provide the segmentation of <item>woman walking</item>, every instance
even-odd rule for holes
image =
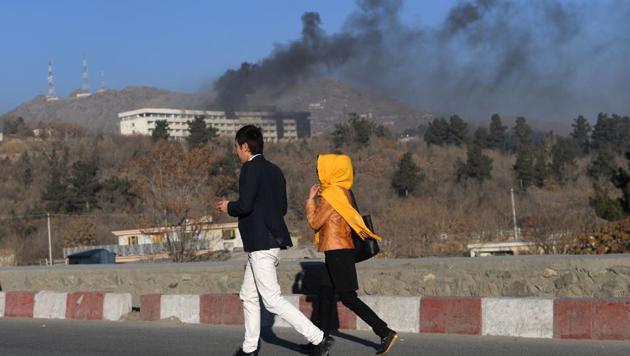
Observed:
[[[353,173],[351,159],[347,155],[333,154],[318,155],[317,168],[320,184],[312,185],[306,204],[306,215],[310,227],[316,231],[315,240],[320,252],[324,252],[326,269],[318,297],[319,305],[319,326],[326,335],[330,333],[332,319],[336,305],[335,293],[339,294],[342,303],[370,326],[382,340],[376,354],[380,355],[388,353],[398,338],[397,333],[389,328],[385,322],[377,316],[373,310],[357,297],[358,284],[352,236],[353,229],[362,239],[368,236],[381,240],[378,236],[368,229],[352,203],[350,190],[353,183]]]

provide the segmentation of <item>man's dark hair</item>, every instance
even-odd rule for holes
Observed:
[[[239,129],[236,134],[235,139],[239,146],[244,145],[242,144],[247,143],[249,148],[252,155],[259,154],[263,153],[264,144],[263,135],[260,129],[253,125],[246,125]]]

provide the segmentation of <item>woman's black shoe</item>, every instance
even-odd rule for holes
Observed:
[[[387,354],[391,349],[399,337],[397,333],[395,331],[391,330],[390,330],[388,334],[384,337],[381,338],[381,342],[380,347],[375,354],[380,355]]]

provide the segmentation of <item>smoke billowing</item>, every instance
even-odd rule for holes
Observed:
[[[439,27],[405,23],[401,20],[402,2],[398,0],[359,0],[356,11],[348,17],[341,33],[327,34],[321,29],[321,19],[317,13],[309,12],[302,16],[303,28],[301,38],[278,48],[266,58],[255,64],[243,63],[239,69],[226,71],[215,83],[217,105],[227,109],[244,108],[246,95],[263,88],[278,93],[301,81],[323,77],[334,77],[360,87],[368,88],[430,110],[445,113],[458,113],[469,118],[487,118],[493,112],[543,119],[570,119],[578,114],[593,115],[601,110],[626,114],[630,111],[630,22],[626,21],[630,12],[630,3],[621,1],[579,1],[543,0],[535,1],[479,0],[458,2],[449,12]]]

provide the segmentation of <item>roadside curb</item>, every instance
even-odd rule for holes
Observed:
[[[438,297],[361,296],[362,300],[368,305],[395,330],[402,332],[423,333],[506,336],[536,338],[616,340],[630,340],[630,299],[535,298]],[[141,320],[148,321],[176,318],[185,323],[200,323],[214,325],[243,325],[242,305],[238,295],[205,294],[201,295],[167,295],[153,294],[141,296]],[[340,303],[338,303],[339,328],[350,330],[371,330],[371,328]],[[285,298],[307,316],[311,316],[316,298],[311,296],[295,295],[286,295]],[[263,326],[288,327],[285,322],[263,311]]]
[[[116,321],[120,320],[132,310],[131,293],[78,292],[56,292],[52,291],[24,292],[14,291],[16,292],[0,292],[0,317],[9,318],[30,318],[84,320],[105,320]]]

